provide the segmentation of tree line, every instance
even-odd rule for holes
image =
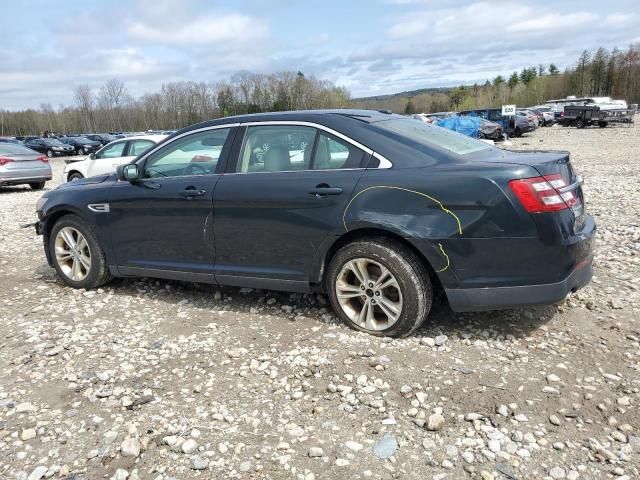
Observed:
[[[228,80],[216,82],[176,82],[163,84],[159,91],[133,98],[124,83],[116,78],[108,81],[95,91],[85,84],[74,86],[74,105],[54,107],[47,103],[41,104],[40,108],[17,111],[0,110],[2,121],[2,135],[40,134],[46,131],[66,133],[135,131],[177,129],[204,120],[237,114],[320,108],[358,108],[385,109],[406,114],[468,109],[512,104],[527,106],[542,104],[548,99],[569,96],[609,96],[632,103],[640,103],[640,44],[635,43],[626,50],[599,48],[593,51],[584,51],[573,66],[561,71],[554,63],[526,67],[506,77],[499,75],[483,84],[465,85],[438,92],[365,99],[351,99],[349,91],[332,83],[301,72],[283,72],[272,74],[238,73]]]
[[[640,43],[635,43],[624,51],[615,48],[610,51],[602,47],[592,51],[584,50],[574,65],[562,71],[554,63],[526,67],[506,77],[499,75],[483,84],[465,85],[452,88],[448,92],[426,93],[415,95],[395,96],[378,99],[353,100],[352,105],[359,108],[386,109],[399,113],[413,114],[490,107],[497,107],[503,104],[515,104],[519,106],[530,106],[542,104],[548,99],[563,98],[570,95],[579,97],[596,96],[606,96],[625,100],[629,103],[640,103]]]
[[[349,106],[350,96],[348,91],[329,82],[301,72],[282,72],[268,75],[248,73],[239,73],[228,80],[217,82],[198,82],[184,81],[163,84],[158,92],[147,93],[136,99],[132,97],[124,83],[118,79],[111,79],[96,91],[85,84],[77,85],[74,89],[74,106],[60,105],[56,110],[48,103],[41,104],[40,108],[17,111],[0,111],[2,118],[2,135],[17,135],[40,134],[46,131],[65,133],[114,132],[177,129],[205,120],[231,115],[272,111],[295,110],[318,108],[343,108]]]

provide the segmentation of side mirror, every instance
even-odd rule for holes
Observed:
[[[132,182],[138,179],[140,173],[137,164],[124,164],[126,165],[121,165],[117,167],[117,177],[119,180]]]
[[[91,153],[89,156],[90,159],[94,160],[96,157],[95,153]]]

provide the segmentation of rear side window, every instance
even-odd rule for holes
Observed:
[[[321,132],[320,131],[312,166],[313,170],[331,169],[356,168],[360,166],[364,156],[364,152],[356,147],[342,140]]]
[[[148,140],[134,140],[130,142],[129,147],[128,156],[137,156],[143,153],[148,149],[156,143]]]
[[[436,146],[460,155],[492,149],[488,144],[472,138],[444,128],[429,125],[423,122],[412,119],[393,119],[374,123],[375,126],[394,133],[414,142],[430,147]]]

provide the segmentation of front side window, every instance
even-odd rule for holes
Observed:
[[[213,174],[225,143],[230,131],[229,127],[222,129],[214,129],[192,134],[178,139],[171,142],[161,149],[150,156],[145,163],[144,170],[145,177],[150,178]]]
[[[102,149],[96,156],[96,158],[113,158],[122,157],[125,145],[125,141],[109,145]]]
[[[268,172],[305,170],[310,168],[312,151],[317,129],[309,127],[289,125],[265,125],[248,127],[245,136],[237,168],[237,172],[245,173],[250,172]]]

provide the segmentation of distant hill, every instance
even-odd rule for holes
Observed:
[[[371,96],[367,97],[363,97],[353,98],[352,101],[381,101],[399,97],[413,97],[422,94],[428,94],[441,93],[448,94],[454,87],[432,87],[400,92],[391,94]]]

